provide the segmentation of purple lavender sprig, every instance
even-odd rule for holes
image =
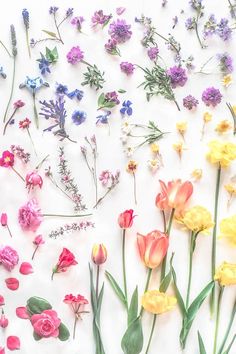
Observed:
[[[88,227],[89,228],[94,228],[95,226],[96,225],[92,222],[88,221],[83,221],[79,223],[76,223],[66,224],[54,230],[52,230],[48,236],[55,239],[66,234],[67,234],[78,231],[86,231]]]
[[[199,21],[204,15],[204,7],[202,4],[202,0],[190,0],[189,3],[192,9],[195,11],[196,15],[187,19],[185,25],[188,31],[189,30],[195,30],[196,35],[199,43],[202,49],[206,48],[200,37],[199,30],[198,25],[199,27]]]
[[[11,152],[25,164],[27,164],[30,160],[30,155],[31,157],[30,153],[26,152],[21,146],[17,145],[11,145],[10,148]]]
[[[26,41],[28,50],[29,57],[31,58],[31,54],[29,38],[29,13],[27,9],[26,8],[22,10],[22,15],[25,28],[26,37]]]

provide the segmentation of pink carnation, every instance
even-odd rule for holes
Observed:
[[[40,225],[42,221],[42,216],[41,211],[36,200],[37,199],[32,199],[24,205],[19,209],[18,216],[18,220],[23,230],[30,231],[36,231],[37,229]]]
[[[47,338],[52,337],[58,337],[59,333],[59,329],[58,329],[61,323],[61,321],[58,317],[56,311],[52,310],[46,310],[42,312],[43,313],[33,315],[30,320],[33,326],[35,332],[38,336]]]
[[[0,248],[0,263],[9,271],[10,271],[18,264],[19,258],[18,253],[12,247],[8,246],[5,246]]]

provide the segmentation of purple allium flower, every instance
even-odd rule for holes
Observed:
[[[194,17],[190,17],[189,19],[188,17],[185,23],[185,26],[187,30],[191,30],[195,28],[195,19]]]
[[[114,39],[119,43],[123,43],[130,39],[132,32],[130,31],[131,25],[127,25],[125,20],[119,19],[118,19],[110,24],[108,33],[110,34],[112,39]]]
[[[82,90],[76,89],[75,90],[67,94],[67,98],[68,96],[71,100],[72,99],[75,97],[79,100],[77,101],[81,101],[84,95],[84,92]]]
[[[214,14],[211,14],[208,20],[204,25],[203,35],[205,39],[206,38],[213,35],[214,33],[215,35],[217,24],[217,22]]]
[[[68,87],[65,85],[56,83],[56,94],[59,95],[63,95],[61,96],[66,95],[67,95],[68,91]]]
[[[115,104],[119,104],[120,102],[118,98],[118,93],[117,95],[116,91],[112,91],[114,92],[110,92],[106,93],[105,98],[107,102],[114,102]]]
[[[108,39],[108,41],[105,45],[105,49],[109,54],[116,55],[120,55],[119,48],[118,50],[117,44],[118,44],[116,40],[114,39]]]
[[[112,15],[105,15],[103,12],[103,10],[98,10],[100,11],[95,11],[94,15],[93,15],[91,20],[93,24],[93,27],[97,26],[98,24],[103,25],[107,24],[112,17]]]
[[[79,46],[75,46],[77,47],[72,47],[70,51],[68,52],[67,57],[67,61],[72,64],[74,65],[75,64],[83,60],[84,56],[84,52],[81,50]]]
[[[51,14],[55,15],[59,8],[55,6],[51,6],[49,9],[49,14]]]
[[[121,62],[120,65],[121,71],[127,74],[128,75],[134,74],[133,73],[135,68],[133,64],[128,62]]]
[[[72,117],[73,122],[77,125],[80,125],[85,122],[85,121],[87,117],[87,116],[86,112],[78,110],[77,110],[73,112]]]
[[[153,47],[151,47],[149,48],[147,54],[148,52],[148,57],[151,58],[149,59],[153,61],[156,60],[159,53],[159,50],[157,46]]]
[[[232,33],[232,29],[229,27],[228,22],[229,22],[228,19],[224,18],[223,17],[217,25],[216,34],[218,34],[220,38],[226,41],[231,38]]]
[[[111,114],[111,111],[107,111],[104,115],[100,115],[96,117],[97,121],[96,120],[96,124],[108,124],[108,118]]]
[[[84,17],[80,16],[79,17],[75,17],[71,20],[71,24],[75,26],[76,26],[77,30],[80,31],[81,31],[82,25],[82,24],[84,21]]]
[[[202,96],[202,101],[208,106],[212,106],[214,107],[221,102],[222,96],[222,95],[219,90],[213,87],[210,87],[203,91]]]
[[[220,70],[225,74],[229,74],[233,72],[233,58],[227,53],[222,53],[224,54],[219,54],[218,53],[217,58],[219,61]]]
[[[189,110],[193,110],[191,109],[196,108],[199,103],[199,102],[194,96],[190,95],[189,95],[183,98],[183,106]]]
[[[128,114],[126,115],[131,116],[133,112],[132,107],[131,108],[132,102],[129,100],[125,101],[122,104],[122,108],[120,109],[120,113],[123,115]]]
[[[170,77],[171,81],[171,84],[172,88],[177,88],[175,87],[179,86],[183,87],[185,84],[187,80],[186,70],[179,66],[175,66],[171,68],[170,68],[167,72]]]

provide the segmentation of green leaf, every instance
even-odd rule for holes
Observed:
[[[38,341],[42,339],[41,335],[40,337],[36,332],[33,332],[33,336],[36,341]]]
[[[173,257],[174,257],[174,253],[173,252],[170,260],[170,270],[166,276],[165,276],[161,282],[159,289],[160,292],[166,292],[166,291],[168,288],[172,278],[172,269],[171,269]],[[156,128],[155,124],[153,123],[155,122],[149,121],[149,129],[154,127]]]
[[[198,337],[199,349],[200,353],[198,354],[207,354],[206,351],[202,338],[199,331],[198,332]]]
[[[27,311],[32,315],[35,314],[39,314],[45,310],[53,309],[50,303],[46,300],[42,298],[38,297],[32,297],[28,299],[26,307],[27,307]]]
[[[227,349],[226,348],[226,352],[225,350],[223,354],[229,354],[229,353],[236,338],[236,333],[233,337],[233,338],[230,343]]]
[[[123,292],[116,281],[111,274],[107,271],[105,271],[105,273],[106,277],[113,289],[116,294],[120,300],[125,306],[127,305],[127,301],[125,296]]]
[[[170,268],[171,266],[171,271],[173,280],[173,284],[175,293],[179,307],[181,311],[183,317],[185,317],[187,313],[185,305],[182,297],[177,285],[177,279],[176,274],[171,261]]]
[[[104,282],[103,284],[99,294],[97,302],[97,310],[96,314],[95,318],[96,316],[96,321],[100,327],[100,316],[101,308],[104,292]]]
[[[122,339],[121,346],[124,353],[125,354],[137,354],[141,353],[143,346],[143,334],[140,317],[137,317],[128,327]]]
[[[102,107],[104,105],[105,99],[105,94],[103,93],[101,93],[98,99],[98,107]]]
[[[120,94],[125,93],[126,93],[126,90],[122,89],[120,89],[119,88],[118,93],[122,93]]]
[[[107,108],[114,108],[112,107],[116,106],[116,102],[104,102],[104,107]]]
[[[128,311],[128,325],[129,325],[137,318],[138,314],[138,288],[136,287],[133,293],[130,304]]]
[[[58,54],[56,46],[53,50],[50,50],[50,49],[46,47],[46,59],[51,63],[56,62],[58,59]]]
[[[56,33],[50,31],[44,30],[42,30],[43,32],[54,38],[56,38],[57,37]]]
[[[69,336],[70,338],[70,333],[67,327],[62,323],[61,323],[59,327],[59,333],[58,337],[61,341],[65,341],[68,340]]]

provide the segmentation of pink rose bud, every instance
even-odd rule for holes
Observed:
[[[24,275],[26,275],[30,274],[34,272],[31,264],[27,262],[22,262],[21,266],[20,267],[19,272]]]
[[[26,188],[30,189],[36,187],[34,186],[39,186],[41,188],[43,184],[43,180],[41,176],[39,175],[37,171],[35,171],[28,173],[26,176]]]
[[[3,226],[7,226],[7,220],[8,222],[7,214],[6,213],[2,213],[1,216],[1,225]]]
[[[19,281],[15,278],[8,278],[6,279],[5,280],[5,281],[7,288],[13,291],[17,290],[19,287]]]
[[[3,296],[1,294],[0,297],[0,306],[1,306],[5,305],[5,301]]]
[[[7,318],[5,317],[4,313],[2,313],[0,319],[0,327],[2,328],[6,328],[7,327],[9,322]]]
[[[37,235],[39,236],[36,236],[33,242],[36,246],[38,246],[45,243],[44,239],[43,239],[42,235]]]
[[[20,341],[19,337],[15,336],[9,336],[7,339],[7,348],[12,351],[15,350],[19,350],[20,348]]]

